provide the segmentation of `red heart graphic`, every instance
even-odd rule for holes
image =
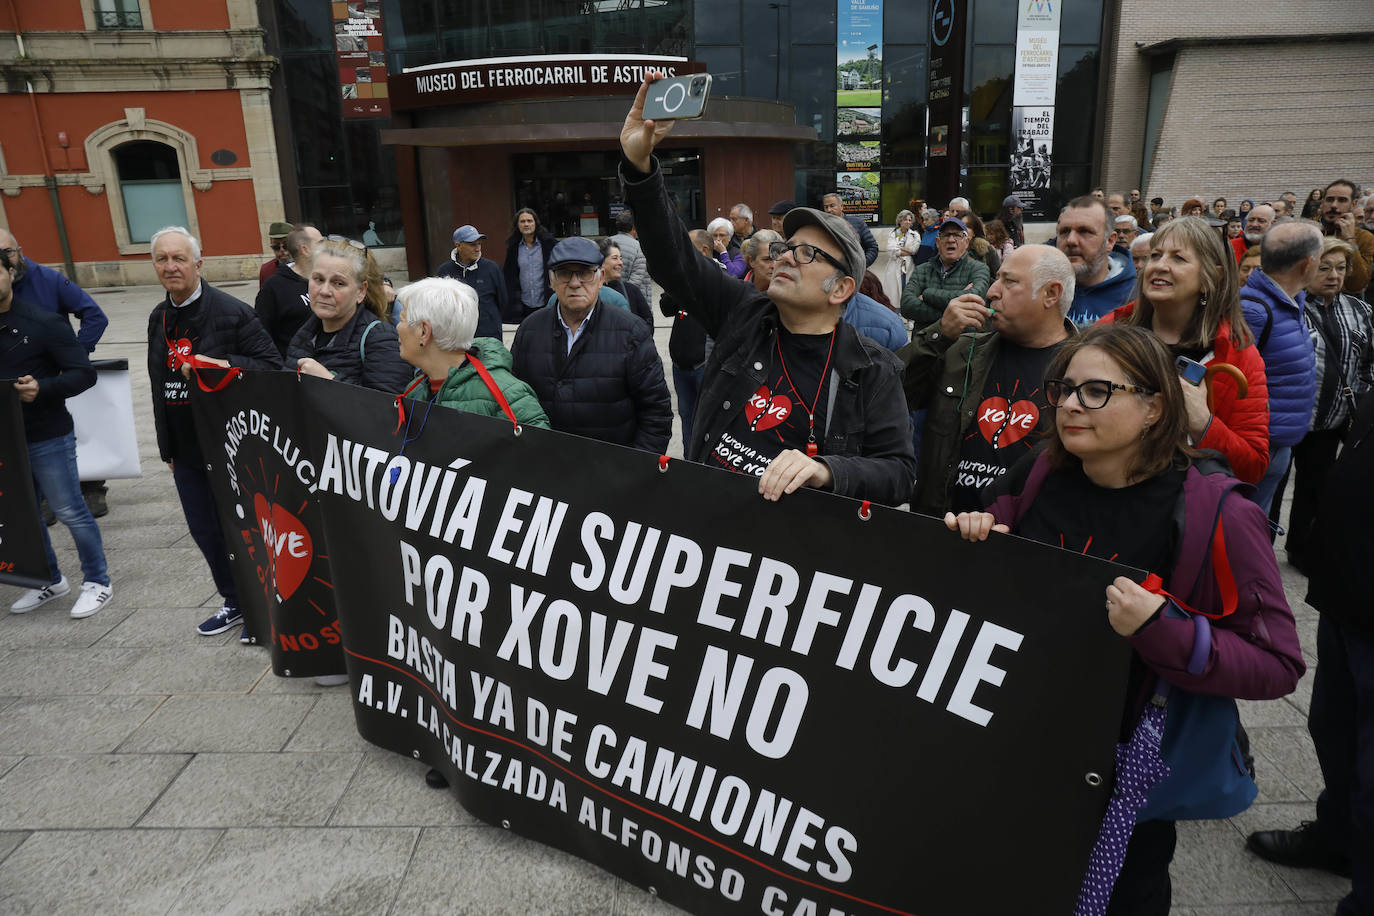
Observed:
[[[263,495],[257,493],[254,498],[255,517],[267,549],[268,564],[277,593],[283,601],[289,599],[303,582],[313,559],[313,545],[309,532],[297,517],[278,505],[270,505]]]
[[[175,342],[169,350],[168,355],[168,369],[175,369],[179,368],[180,364],[188,359],[191,353],[192,347],[190,341],[186,338],[181,338]]]
[[[1039,408],[1030,400],[1018,400],[1009,406],[1006,399],[1000,396],[986,398],[979,406],[977,420],[980,431],[985,439],[996,448],[1005,448],[1023,439],[1035,429],[1039,420]]]
[[[792,413],[792,404],[789,397],[781,394],[772,395],[767,386],[763,385],[750,397],[746,405],[745,414],[751,430],[760,431],[770,429],[781,424]]]

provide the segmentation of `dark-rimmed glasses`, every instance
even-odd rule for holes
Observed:
[[[577,269],[563,268],[552,269],[553,278],[560,283],[566,283],[575,278],[582,284],[588,284],[594,279],[600,268],[585,267]]]
[[[804,244],[789,245],[785,242],[771,242],[768,247],[768,253],[771,258],[776,261],[786,252],[791,252],[796,263],[802,265],[814,262],[819,255],[836,268],[842,271],[846,271],[847,267],[833,256],[822,250],[812,245]]]
[[[1100,409],[1106,406],[1115,390],[1145,395],[1158,394],[1156,390],[1133,385],[1127,385],[1099,379],[1087,380],[1076,385],[1070,385],[1065,379],[1047,379],[1044,383],[1044,389],[1047,400],[1053,407],[1064,407],[1070,396],[1076,394],[1081,405],[1087,409]]]

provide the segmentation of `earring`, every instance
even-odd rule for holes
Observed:
[[[1202,293],[1200,297],[1199,303],[1199,307],[1205,309],[1207,305],[1208,299],[1206,293]]]
[[[1141,437],[1142,440],[1146,438],[1150,430],[1151,424],[1147,423],[1143,426]]]

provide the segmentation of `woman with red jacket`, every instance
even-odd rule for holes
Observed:
[[[1149,256],[1138,284],[1137,299],[1104,317],[1101,323],[1120,322],[1152,329],[1176,356],[1185,356],[1212,369],[1205,384],[1195,386],[1180,377],[1187,411],[1188,434],[1194,447],[1224,455],[1236,477],[1253,485],[1261,478],[1269,462],[1268,421],[1268,395],[1264,364],[1240,309],[1236,263],[1217,234],[1200,218],[1183,217],[1171,221],[1152,235]],[[1228,372],[1213,368],[1222,365],[1232,366],[1245,377],[1244,387]]]

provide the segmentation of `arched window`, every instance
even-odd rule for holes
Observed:
[[[182,178],[176,149],[166,144],[149,140],[137,140],[122,144],[111,151],[120,190],[131,243],[146,243],[159,228],[170,225],[188,225]]]

